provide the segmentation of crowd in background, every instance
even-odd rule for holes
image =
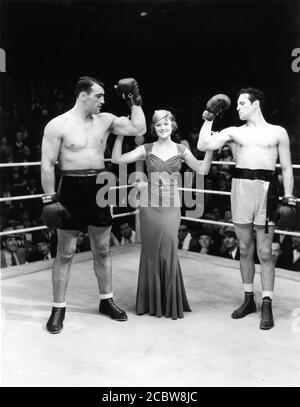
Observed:
[[[43,130],[47,122],[72,106],[74,100],[69,90],[52,86],[45,82],[33,81],[16,84],[8,78],[1,85],[6,96],[5,104],[0,105],[0,162],[4,163],[40,161]],[[42,204],[40,199],[10,200],[1,203],[1,231],[16,230],[15,234],[1,237],[1,268],[56,257],[56,230],[42,230],[18,234],[17,229],[27,228],[44,225],[41,216]],[[178,248],[200,253],[239,259],[238,241],[232,227],[204,223],[182,222],[178,234]],[[34,166],[17,166],[1,168],[1,197],[43,194],[40,179],[40,165]],[[190,113],[190,124],[182,126],[172,137],[175,142],[185,144],[199,160],[205,155],[197,150],[197,141],[201,122],[199,114],[201,110],[193,97],[189,103],[185,103],[185,108],[175,103],[172,107],[179,124]],[[279,235],[275,235],[273,245],[274,263],[279,267],[300,271],[300,238]],[[204,197],[204,210],[201,218],[212,221],[231,222],[230,200],[228,195],[218,195],[206,193]],[[230,192],[233,166],[227,164],[217,165],[213,164],[209,173],[204,182],[204,189]],[[111,245],[115,246],[136,242],[134,216],[115,219],[111,236]],[[292,126],[288,130],[293,148],[291,150],[293,163],[300,163],[300,147],[296,138],[297,128]],[[87,230],[82,230],[79,235],[76,252],[91,250]],[[233,161],[230,147],[226,145],[214,153],[214,161]],[[127,152],[135,147],[135,140],[125,137],[123,149]],[[110,157],[114,139],[113,135],[109,140],[105,154],[106,158]],[[106,169],[118,175],[118,166],[106,161]],[[121,207],[115,206],[114,213],[128,212],[136,209],[131,207]],[[295,194],[298,198],[300,194],[296,187],[300,179],[295,170]],[[195,174],[191,174],[189,187],[195,187]],[[136,169],[133,165],[128,165],[128,174]],[[153,141],[148,133],[145,137],[145,142]],[[182,216],[186,215],[187,208],[182,206]],[[184,164],[181,172],[190,171]],[[60,178],[56,168],[56,181]],[[282,178],[279,169],[278,176],[281,182]],[[259,263],[256,255],[255,261]],[[291,100],[291,106],[295,101]],[[146,116],[150,117],[146,111]]]

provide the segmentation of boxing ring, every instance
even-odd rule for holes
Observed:
[[[1,269],[1,385],[7,387],[165,387],[180,386],[213,387],[300,386],[300,273],[276,268],[276,274],[273,309],[275,323],[274,329],[267,331],[259,330],[260,310],[240,320],[230,318],[232,312],[241,302],[242,287],[238,261],[181,250],[178,251],[187,293],[192,312],[187,312],[183,319],[158,318],[147,315],[138,316],[135,312],[136,289],[140,248],[139,243],[111,248],[113,275],[113,290],[116,301],[127,313],[128,321],[122,324],[98,313],[99,296],[93,268],[91,252],[77,253],[74,258],[67,294],[67,309],[63,332],[59,335],[50,335],[45,328],[52,302],[51,260],[42,261]],[[256,264],[255,290],[258,306],[261,302],[260,268]],[[0,236],[43,229],[47,226],[40,226],[24,229],[2,232]],[[230,226],[230,223],[181,217],[186,220]],[[29,196],[1,198],[0,202],[8,200],[41,198],[42,194]],[[0,166],[37,165],[41,163],[11,163]],[[130,213],[114,215],[114,217],[137,215],[138,210]],[[279,233],[299,236],[300,232],[275,231]],[[219,191],[195,190],[200,192],[215,193]],[[216,164],[229,164],[217,160]]]

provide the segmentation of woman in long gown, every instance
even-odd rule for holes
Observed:
[[[183,311],[191,311],[186,294],[180,265],[177,254],[178,240],[177,236],[181,218],[179,193],[177,188],[179,172],[183,161],[193,170],[202,174],[208,174],[212,158],[213,151],[207,152],[203,161],[197,160],[193,155],[184,145],[175,143],[171,139],[171,135],[178,128],[175,119],[171,112],[164,110],[156,110],[153,115],[151,130],[159,139],[155,142],[142,145],[130,152],[122,154],[122,146],[123,136],[117,136],[112,153],[112,163],[126,164],[141,160],[145,160],[148,172],[148,187],[141,190],[140,209],[141,248],[136,303],[136,310],[137,314],[149,313],[160,317],[164,315],[173,319],[183,318]]]

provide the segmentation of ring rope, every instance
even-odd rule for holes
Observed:
[[[9,163],[0,163],[0,168],[12,167],[27,166],[36,166],[41,165],[41,161],[36,161],[38,162],[27,162]],[[111,159],[104,159],[104,162],[111,162]],[[58,164],[58,162],[54,163],[57,164]]]
[[[234,224],[232,223],[216,221],[203,219],[199,219],[188,217],[183,217],[182,215],[181,219],[186,220],[202,223],[215,224],[221,226],[229,226],[234,227]],[[279,230],[275,229],[274,233],[287,235],[300,237],[300,232],[293,232],[289,231]]]
[[[39,226],[35,227],[20,229],[12,229],[14,230],[0,232],[0,237],[2,236],[40,230],[47,229],[47,226]],[[214,221],[213,220],[199,219],[188,217],[183,217],[182,215],[181,219],[186,220],[202,223],[215,224],[221,226],[234,226],[233,223]],[[185,191],[224,195],[228,196],[232,194],[227,191],[217,191],[209,190],[178,187],[178,190]],[[34,195],[25,195],[21,196],[9,197],[0,198],[0,203],[3,202],[20,200],[33,199],[41,198],[44,194],[36,194]],[[0,163],[0,168],[22,166],[32,166],[39,165],[42,163],[40,162],[7,163]],[[279,230],[275,230],[275,233],[287,235],[300,237],[300,232],[294,232]],[[140,212],[137,210],[135,211],[113,215],[112,214],[112,218],[116,218],[134,215]],[[120,189],[124,189],[133,187],[137,184],[132,184],[128,185],[123,185],[111,187],[109,188],[113,190]],[[212,164],[221,165],[235,165],[235,162],[221,161],[212,161]],[[292,165],[292,168],[300,168],[300,165]],[[112,159],[104,159],[104,162],[110,162]],[[296,202],[300,202],[300,198],[296,198]],[[276,167],[281,167],[281,164],[276,164]],[[279,199],[283,199],[280,196]]]
[[[20,229],[15,229],[7,231],[0,232],[0,237],[2,236],[18,234],[35,231],[41,230],[48,229],[48,227],[44,225],[42,226],[32,227]],[[112,215],[112,218],[116,218],[128,216],[137,214],[139,211],[137,210],[135,211]]]
[[[34,166],[41,165],[41,161],[37,161],[39,162],[29,162],[9,163],[0,163],[0,168],[12,167],[25,166]],[[236,163],[232,161],[212,161],[212,164],[215,165],[236,165]],[[292,164],[292,168],[296,169],[300,169],[300,164]],[[111,162],[111,159],[107,158],[108,159],[104,159],[104,162]],[[276,167],[279,168],[282,166],[280,164],[276,164]]]
[[[230,197],[231,193],[227,191],[219,191],[202,189],[198,189],[188,188],[178,187],[178,190],[203,193],[219,195],[226,195]],[[12,201],[20,200],[33,199],[40,198],[46,194],[34,194],[32,195],[27,195],[11,197],[6,197],[0,198],[0,204],[1,202]],[[136,186],[136,184],[131,184],[127,185],[123,185],[110,187],[111,190],[124,189],[130,188]],[[300,198],[296,198],[296,202],[300,202]],[[283,197],[279,197],[280,201]]]
[[[214,224],[220,226],[228,226],[233,227],[234,225],[233,223],[217,221],[210,220],[204,219],[199,219],[188,217],[182,216],[181,219],[200,223]],[[35,231],[39,230],[48,229],[47,226],[39,226],[37,227],[33,227],[21,229],[15,229],[7,231],[0,232],[0,237],[2,236],[14,234],[24,233],[32,231]],[[277,234],[281,234],[300,237],[300,232],[295,232],[280,230],[275,230],[276,235]],[[135,211],[124,213],[113,215],[112,218],[118,218],[133,215],[139,213],[139,210],[135,210]]]

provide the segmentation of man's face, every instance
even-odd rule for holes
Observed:
[[[11,252],[15,252],[16,251],[18,246],[17,239],[14,237],[8,237],[6,240],[6,249]]]
[[[83,242],[85,235],[83,232],[80,232],[77,239],[77,244],[81,244]]]
[[[201,235],[199,239],[199,243],[202,248],[207,248],[209,247],[211,243],[211,239],[210,236],[206,235]]]
[[[223,240],[224,245],[226,249],[231,250],[235,248],[236,246],[236,240],[234,236],[230,236],[226,235],[225,236]]]
[[[178,236],[179,240],[184,240],[187,235],[188,231],[187,227],[183,225],[179,227]]]
[[[37,249],[41,254],[45,256],[46,255],[47,255],[49,251],[49,247],[47,243],[45,242],[40,242],[38,243],[37,244]]]
[[[125,237],[125,238],[129,238],[131,236],[132,232],[130,225],[127,223],[120,226],[120,231],[121,235]]]
[[[280,243],[276,242],[273,242],[272,245],[272,254],[273,262],[275,265],[278,258],[281,253]]]
[[[231,211],[225,211],[224,214],[224,221],[227,222],[232,222],[232,215]]]
[[[238,99],[237,104],[237,109],[239,116],[240,119],[246,121],[251,117],[256,109],[257,103],[255,100],[252,104],[251,102],[248,94],[241,94]]]
[[[89,94],[86,93],[83,98],[84,103],[87,111],[91,114],[99,114],[101,110],[102,105],[105,103],[104,98],[104,88],[97,84],[93,84],[91,88],[91,90]]]

